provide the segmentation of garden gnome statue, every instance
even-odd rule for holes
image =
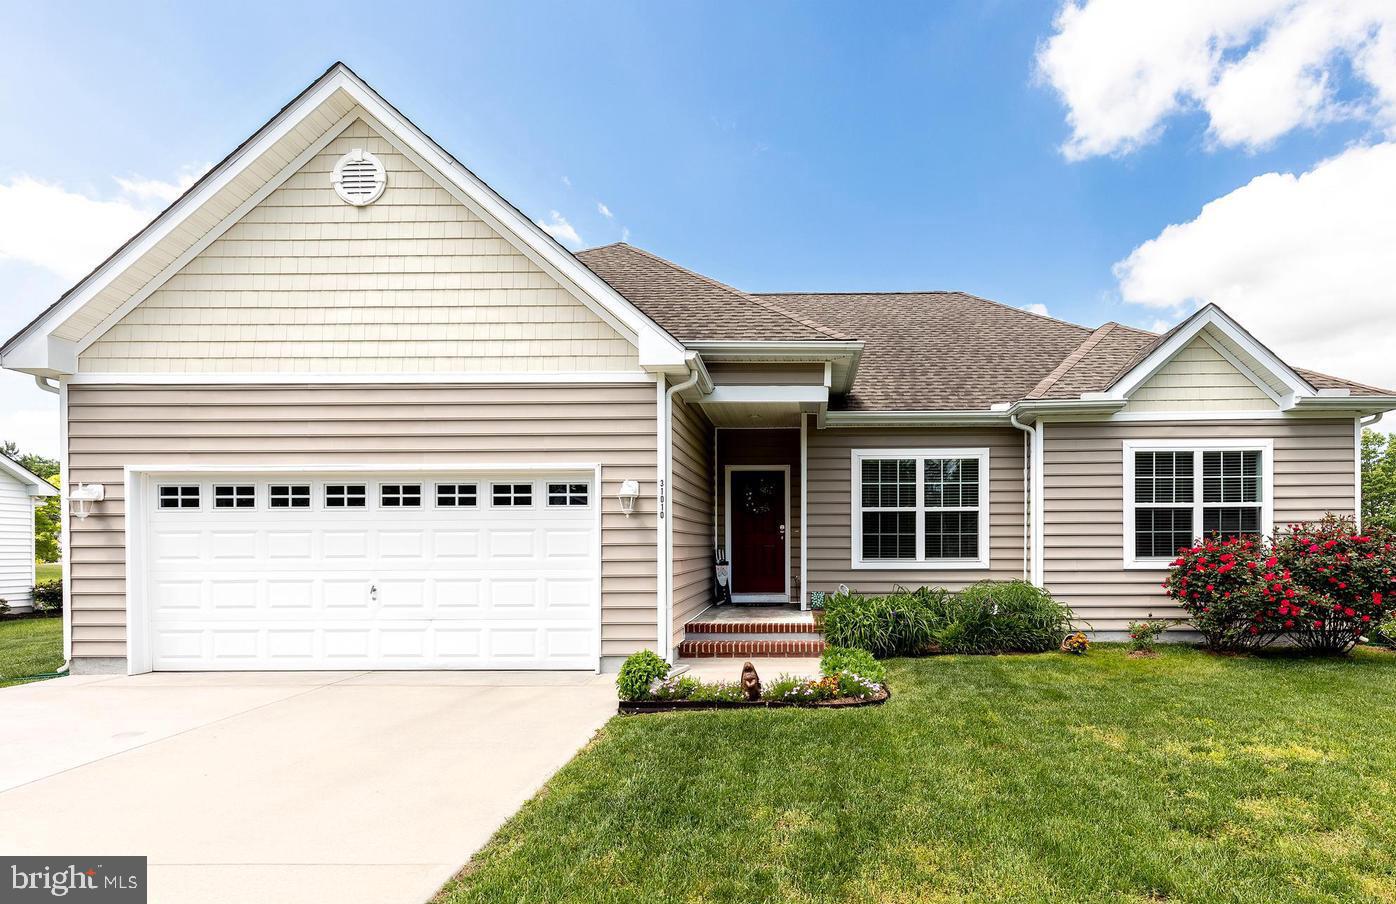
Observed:
[[[752,662],[746,661],[742,669],[741,684],[746,697],[750,701],[760,700],[761,692],[761,682]]]

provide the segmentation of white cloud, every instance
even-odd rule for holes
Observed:
[[[1396,332],[1396,142],[1352,148],[1299,175],[1270,172],[1205,205],[1193,221],[1168,227],[1114,266],[1123,300],[1178,316],[1209,300],[1220,305],[1280,355],[1294,364],[1385,387],[1396,387],[1396,358],[1390,340]]]
[[[0,260],[13,260],[39,267],[72,281],[86,274],[127,239],[143,228],[164,205],[184,191],[205,168],[185,167],[173,182],[135,176],[115,179],[123,194],[113,199],[101,199],[24,175],[12,177],[7,183],[0,183]]]
[[[128,178],[116,177],[115,180],[124,192],[137,200],[158,202],[167,205],[183,194],[209,167],[205,165],[201,167],[186,166],[172,182],[138,176],[132,176]]]
[[[621,236],[621,242],[628,242],[630,238],[631,234],[629,227],[622,227]]]
[[[582,245],[582,239],[570,222],[557,211],[553,209],[550,213],[550,222],[539,220],[534,222],[546,232],[564,244],[578,246]]]
[[[1033,303],[1022,306],[1021,310],[1031,313],[1043,316],[1050,316],[1047,306],[1041,303]]]
[[[1067,107],[1072,133],[1062,150],[1071,159],[1132,151],[1156,138],[1169,115],[1200,108],[1209,119],[1209,137],[1218,144],[1258,149],[1294,128],[1341,118],[1364,118],[1387,130],[1396,129],[1396,3],[1386,0],[1179,0],[1147,3],[1125,0],[1066,0],[1055,21],[1055,34],[1038,48],[1037,73],[1057,90]],[[1359,102],[1342,103],[1336,98],[1337,81],[1348,70],[1355,85],[1366,89],[1370,96]]]
[[[598,212],[603,216],[609,219],[613,219],[614,215],[607,205],[598,201],[597,206]]]
[[[569,188],[573,187],[573,183],[567,175],[561,176],[561,181],[565,186]]]

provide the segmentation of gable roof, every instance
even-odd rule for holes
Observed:
[[[760,297],[745,293],[625,242],[579,251],[575,256],[643,311],[682,341],[767,339],[772,340],[848,341],[851,337],[807,317],[802,317]]]
[[[77,355],[129,310],[150,294],[300,167],[304,161],[356,119],[364,120],[496,231],[517,238],[520,251],[639,348],[641,364],[660,370],[683,369],[687,352],[676,339],[576,259],[563,246],[461,164],[341,62],[336,63],[112,255],[0,348],[0,357],[7,368],[48,376],[75,371]]]
[[[1205,308],[1163,335],[1113,322],[1091,329],[961,292],[747,293],[701,275],[631,245],[615,244],[578,252],[576,256],[684,342],[715,339],[742,341],[797,339],[843,339],[863,342],[861,359],[849,392],[831,399],[830,411],[983,411],[1005,403],[1072,400],[1109,391],[1173,340],[1212,324],[1234,326],[1257,356],[1267,358],[1268,366],[1316,389],[1347,389],[1353,396],[1384,397],[1392,392],[1308,371],[1292,370],[1219,310]]]
[[[26,487],[30,496],[37,497],[49,497],[58,495],[59,491],[46,480],[30,471],[22,465],[7,455],[0,454],[0,471],[6,474]]]

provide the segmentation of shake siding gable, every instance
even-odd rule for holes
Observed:
[[[287,466],[485,464],[599,462],[602,466],[602,655],[611,658],[654,645],[656,627],[657,451],[654,383],[590,384],[580,381],[569,385],[421,386],[73,386],[69,388],[68,466],[70,483],[102,483],[108,495],[92,517],[71,523],[70,572],[74,657],[122,657],[126,655],[124,467],[134,464],[165,465]],[[625,479],[639,480],[642,490],[633,516],[625,517],[616,498],[620,484]]]
[[[638,370],[635,347],[360,119],[355,121],[310,161],[81,354],[79,368],[83,373],[438,373]],[[356,147],[374,153],[387,169],[387,188],[378,201],[359,208],[340,200],[331,185],[331,172],[341,156]]]
[[[1167,569],[1124,567],[1124,543],[1129,542],[1124,513],[1123,442],[1196,439],[1269,439],[1273,441],[1273,512],[1276,525],[1317,518],[1328,512],[1350,515],[1355,511],[1354,420],[1311,420],[1295,419],[1197,423],[1159,422],[1142,423],[1048,424],[1044,454],[1045,489],[1044,581],[1049,592],[1071,607],[1082,624],[1101,631],[1122,631],[1132,619],[1180,616],[1160,588]]]
[[[1131,394],[1128,411],[1136,412],[1177,411],[1273,411],[1278,407],[1271,397],[1200,335],[1183,349],[1154,375]]]

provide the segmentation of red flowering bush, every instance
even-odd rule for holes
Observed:
[[[1275,550],[1281,562],[1289,569],[1300,592],[1285,632],[1300,646],[1322,652],[1347,652],[1363,637],[1374,631],[1393,610],[1391,603],[1396,601],[1396,557],[1391,536],[1382,531],[1359,532],[1352,519],[1330,515],[1317,522],[1290,525],[1276,537]]]
[[[1233,649],[1262,646],[1275,638],[1291,619],[1292,601],[1298,596],[1287,568],[1283,568],[1265,541],[1250,537],[1211,538],[1183,550],[1173,563],[1163,587],[1189,615],[1192,626],[1203,635],[1206,645],[1214,649]]]

